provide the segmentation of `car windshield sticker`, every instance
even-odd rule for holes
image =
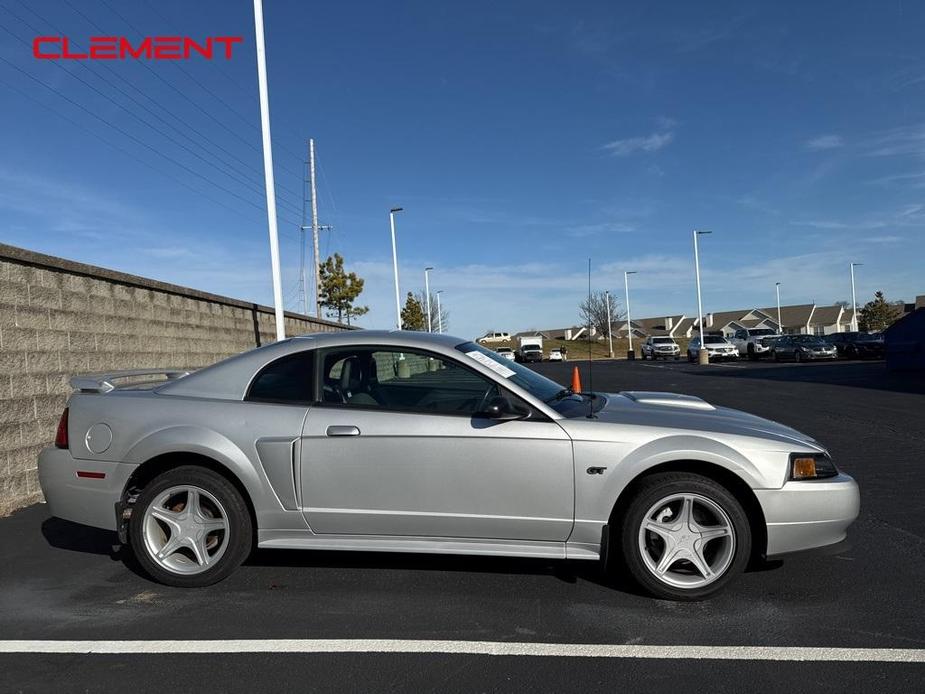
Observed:
[[[495,361],[490,357],[478,351],[472,351],[466,352],[466,355],[492,370],[504,378],[511,378],[516,372]]]

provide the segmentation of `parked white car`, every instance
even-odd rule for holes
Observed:
[[[504,347],[499,347],[494,351],[500,356],[511,361],[515,361],[515,354],[512,348]]]
[[[781,335],[770,328],[754,328],[750,329],[741,329],[736,331],[730,341],[737,349],[740,356],[746,356],[750,359],[757,359],[763,356],[771,356],[773,345]]]
[[[563,361],[563,356],[561,351],[558,347],[550,350],[548,358],[549,361]]]
[[[476,342],[480,344],[487,344],[510,341],[511,337],[508,332],[490,331],[483,336],[477,339]]]
[[[705,335],[703,339],[704,346],[711,361],[716,361],[725,359],[732,360],[737,360],[739,356],[738,349],[721,335]],[[687,351],[688,361],[693,362],[698,360],[701,347],[701,338],[698,336],[691,339]]]

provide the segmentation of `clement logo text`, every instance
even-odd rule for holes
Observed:
[[[195,55],[211,61],[217,50],[227,60],[231,60],[233,45],[244,41],[241,36],[223,36],[207,37],[200,42],[188,37],[168,36],[146,37],[135,43],[123,36],[93,36],[89,38],[89,46],[87,51],[75,52],[71,50],[68,36],[40,36],[33,39],[33,54],[35,58],[49,60],[119,60],[132,59],[165,60],[186,60]]]

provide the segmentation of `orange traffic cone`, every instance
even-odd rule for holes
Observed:
[[[576,365],[573,370],[571,389],[573,393],[582,393],[582,388],[580,378],[579,370]]]

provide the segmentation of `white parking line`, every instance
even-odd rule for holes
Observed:
[[[925,663],[925,649],[799,647],[795,646],[719,646],[583,644],[433,640],[354,639],[234,639],[220,640],[0,640],[0,654],[120,654],[124,655],[258,653],[360,653],[447,654],[508,656],[679,659],[834,662],[838,661],[912,663]]]

